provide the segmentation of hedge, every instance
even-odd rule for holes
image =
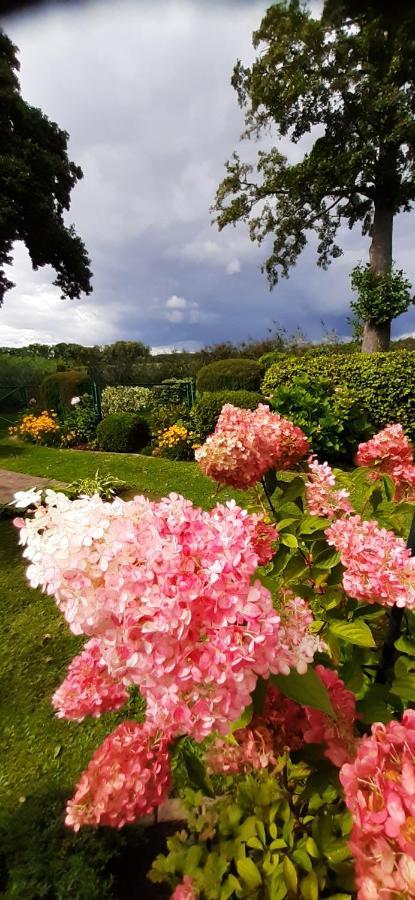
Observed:
[[[107,387],[102,391],[101,402],[102,413],[104,417],[114,413],[123,412],[133,413],[149,407],[152,401],[152,393],[149,388],[138,386],[119,386],[115,387]]]
[[[304,373],[312,377],[327,377],[334,386],[345,386],[360,403],[377,430],[392,422],[400,422],[410,438],[415,439],[415,351],[404,350],[369,354],[355,353],[350,355],[340,354],[302,358],[288,358],[271,366],[266,373],[262,387],[264,395],[270,395],[280,384],[290,384],[295,376]]]
[[[40,387],[40,396],[43,406],[48,409],[61,409],[70,405],[72,397],[86,393],[90,387],[90,381],[88,377],[84,372],[76,370],[69,370],[61,372],[57,372],[45,378]]]
[[[103,419],[99,424],[97,428],[97,442],[100,449],[106,451],[111,452],[138,453],[147,445],[150,439],[150,431],[148,423],[141,414],[119,413],[115,413]]]
[[[201,440],[205,440],[207,436],[213,432],[223,405],[229,403],[237,407],[248,409],[256,409],[259,403],[264,401],[262,395],[256,392],[242,390],[237,391],[230,391],[208,392],[201,394],[191,410],[191,417],[193,425]]]
[[[263,374],[263,367],[255,360],[244,358],[235,358],[215,361],[201,368],[197,374],[197,389],[198,393],[226,390],[242,390],[258,392]]]

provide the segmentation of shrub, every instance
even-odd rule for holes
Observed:
[[[162,404],[157,403],[152,409],[149,418],[152,433],[155,437],[161,432],[165,430],[179,421],[190,426],[190,407],[185,403],[178,404],[174,403]]]
[[[102,414],[105,416],[120,412],[134,413],[147,408],[151,405],[152,397],[152,393],[150,389],[145,387],[129,386],[120,386],[118,387],[107,387],[103,390],[101,400]]]
[[[160,433],[157,439],[157,443],[152,455],[175,460],[188,461],[193,459],[195,446],[199,446],[196,435],[188,429],[184,423],[179,421]]]
[[[62,445],[67,447],[79,444],[90,444],[95,438],[97,425],[99,421],[99,417],[94,406],[92,399],[87,393],[79,399],[79,404],[65,408],[61,416],[62,432]]]
[[[173,404],[177,403],[191,405],[192,401],[192,380],[188,378],[179,379],[178,378],[165,379],[161,384],[153,386],[152,391],[154,400],[158,403],[162,403]]]
[[[73,396],[82,394],[86,392],[89,386],[89,381],[87,376],[84,372],[76,370],[70,370],[62,372],[57,372],[45,378],[40,387],[40,392],[42,403],[49,408],[60,409],[70,406],[70,402]]]
[[[140,452],[146,445],[150,438],[150,430],[147,421],[141,416],[137,414],[123,413],[116,413],[103,419],[99,424],[97,428],[97,441],[100,449],[111,452]]]
[[[321,378],[311,379],[308,375],[295,376],[291,383],[280,385],[272,396],[271,404],[273,409],[289,419],[302,429],[309,439],[313,451],[330,459],[351,459],[359,442],[366,440],[373,433],[366,416],[360,405],[352,396],[347,388],[334,388],[329,380]]]
[[[263,369],[259,363],[255,360],[243,358],[220,360],[211,363],[201,368],[197,375],[197,389],[200,393],[208,391],[234,390],[259,391],[261,380],[263,373]]]
[[[9,433],[22,439],[38,444],[54,445],[60,440],[61,430],[57,418],[56,413],[45,410],[38,414],[27,414],[23,416],[19,424],[9,428]]]
[[[355,354],[337,354],[297,359],[289,358],[272,366],[266,373],[262,387],[265,396],[270,394],[282,384],[292,384],[294,378],[303,373],[309,375],[312,380],[318,377],[326,377],[335,387],[346,387],[367,413],[376,429],[382,428],[390,422],[399,422],[410,437],[415,438],[415,352],[405,350],[391,353]]]
[[[237,407],[254,410],[263,399],[260,394],[252,391],[238,390],[240,391],[229,391],[205,392],[199,396],[191,411],[191,417],[194,427],[202,442],[213,432],[222,408],[227,402]]]

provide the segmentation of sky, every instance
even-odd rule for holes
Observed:
[[[22,95],[70,133],[69,157],[82,167],[85,177],[74,189],[69,217],[87,246],[94,274],[92,295],[76,300],[61,300],[49,266],[33,273],[25,247],[16,244],[10,276],[17,286],[7,294],[0,316],[0,345],[23,346],[28,343],[76,342],[91,345],[125,339],[143,341],[156,350],[175,348],[195,349],[210,343],[265,337],[277,325],[291,332],[299,327],[313,340],[320,339],[324,326],[347,337],[350,298],[349,275],[354,265],[368,256],[368,241],[357,229],[341,231],[344,254],[325,272],[316,267],[314,247],[309,245],[288,280],[282,279],[272,293],[260,268],[267,250],[250,242],[245,225],[217,232],[210,209],[227,160],[236,147],[244,159],[257,152],[257,145],[239,141],[244,119],[229,81],[237,58],[248,64],[253,60],[252,37],[268,4],[259,0],[96,0],[67,2],[63,5],[53,2],[2,19],[1,24],[20,49]],[[415,285],[415,216],[412,212],[396,219],[394,259]],[[394,336],[415,332],[415,308],[393,324]],[[298,147],[282,146],[290,159],[298,158]]]

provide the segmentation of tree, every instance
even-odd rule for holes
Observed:
[[[6,35],[0,30],[0,306],[6,291],[14,285],[6,276],[4,266],[12,261],[11,254],[14,242],[21,240],[27,247],[34,270],[49,263],[57,273],[55,284],[61,288],[62,297],[77,298],[83,292],[88,294],[92,291],[90,263],[84,244],[76,233],[73,225],[65,225],[64,212],[69,209],[71,190],[83,175],[82,170],[69,160],[67,153],[68,134],[51,121],[38,109],[25,102],[21,96],[19,83],[16,73],[19,69],[17,49]]]
[[[317,19],[297,0],[285,0],[270,7],[252,41],[260,53],[250,68],[237,63],[231,80],[245,114],[244,138],[261,135],[275,129],[277,139],[284,138],[305,148],[301,160],[290,164],[278,146],[259,150],[255,166],[242,161],[236,152],[226,166],[227,174],[217,190],[215,209],[219,228],[242,221],[248,222],[251,238],[260,244],[272,235],[272,251],[263,266],[272,287],[281,275],[287,277],[312,232],[318,236],[317,261],[324,268],[343,252],[335,239],[340,225],[361,223],[362,233],[371,235],[370,266],[374,276],[382,277],[391,271],[393,219],[399,211],[409,211],[415,198],[415,6],[406,0],[386,4],[386,0],[326,0],[321,19]],[[380,323],[369,318],[364,324],[363,351],[387,349],[390,339],[390,320]]]

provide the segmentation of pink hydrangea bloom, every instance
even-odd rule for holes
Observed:
[[[299,674],[305,674],[308,666],[313,660],[316,653],[325,650],[326,646],[317,634],[313,634],[310,629],[314,619],[313,615],[307,601],[294,595],[286,589],[282,595],[282,602],[279,606],[278,611],[280,618],[280,624],[278,638],[278,655],[280,672],[287,675],[291,669],[296,669]]]
[[[338,520],[331,525],[325,532],[329,544],[333,545],[341,553],[341,561],[345,569],[343,576],[343,588],[350,597],[368,603],[378,603],[382,605],[403,607],[415,609],[415,559],[401,538],[395,536],[392,532],[380,527],[373,521],[364,521],[357,515],[352,517]]]
[[[272,731],[268,727],[264,720],[259,717],[255,717],[250,725],[235,731],[231,739],[217,738],[213,746],[209,748],[206,754],[206,761],[211,771],[215,773],[237,774],[265,768],[276,763],[275,750]]]
[[[414,896],[415,882],[415,710],[407,710],[403,715],[402,722],[392,721],[386,725],[379,723],[372,725],[371,735],[360,740],[354,762],[343,765],[340,774],[347,805],[353,816],[354,824],[350,846],[356,859],[356,873],[360,900],[371,900],[377,890],[380,896]]]
[[[304,732],[304,739],[306,743],[320,743],[325,745],[325,754],[333,764],[339,767],[354,758],[357,743],[354,728],[354,724],[356,720],[356,699],[354,694],[348,690],[336,672],[319,664],[315,670],[321,680],[327,689],[335,716],[334,720],[320,711],[306,706],[307,727]]]
[[[170,766],[166,736],[149,724],[140,724],[134,721],[124,721],[108,736],[97,750],[80,779],[74,798],[68,802],[65,824],[77,831],[84,825],[106,825],[120,828],[142,816],[148,814],[162,803],[168,794],[170,786]]]
[[[147,702],[148,718],[175,728],[177,734],[189,733],[199,741],[213,730],[224,733],[248,704],[258,676],[280,671],[278,652],[279,617],[274,610],[270,592],[258,581],[251,581],[258,564],[270,559],[277,533],[258,516],[250,516],[232,502],[205,512],[175,493],[157,503],[138,497],[128,503],[118,498],[109,504],[97,496],[70,501],[63,495],[48,492],[45,505],[21,526],[20,539],[30,563],[27,574],[32,585],[53,593],[73,632],[97,637],[101,656],[111,677],[126,685],[138,685]]]
[[[52,704],[56,710],[59,718],[74,719],[81,722],[88,715],[99,717],[106,711],[119,709],[125,704],[128,698],[128,692],[122,682],[116,681],[109,675],[107,666],[103,663],[100,648],[100,642],[93,637],[85,646],[81,654],[73,659],[69,667],[67,676],[52,698]]]
[[[356,465],[373,468],[380,473],[384,473],[390,476],[397,486],[396,499],[404,499],[411,500],[415,499],[415,468],[413,456],[413,449],[406,436],[401,424],[390,424],[368,441],[359,445],[356,455]]]
[[[193,880],[188,876],[184,876],[182,881],[176,888],[172,895],[171,900],[196,900],[197,896],[194,890],[193,885]]]
[[[308,441],[301,429],[274,413],[265,404],[260,404],[256,410],[246,410],[226,404],[223,408],[216,425],[213,435],[209,436],[203,446],[196,450],[195,456],[202,470],[216,481],[242,489],[254,486],[270,468],[288,469],[297,463],[307,452],[309,446]]]
[[[315,456],[311,455],[308,461],[308,476],[306,482],[306,496],[309,512],[313,515],[331,518],[350,513],[353,511],[349,498],[349,492],[344,489],[336,489],[336,482],[335,477],[330,467],[327,462],[320,464]]]

